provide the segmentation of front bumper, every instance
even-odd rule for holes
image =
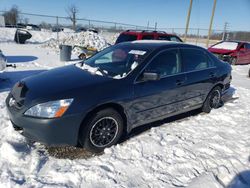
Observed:
[[[22,134],[29,139],[33,141],[37,141],[50,146],[59,146],[67,145],[76,146],[78,142],[78,134],[79,130],[82,120],[82,115],[78,114],[79,115],[70,115],[59,118],[51,119],[47,119],[28,117],[23,115],[23,112],[20,112],[12,107],[8,106],[8,98],[6,101],[7,109],[10,119],[15,129],[16,130],[20,130]]]

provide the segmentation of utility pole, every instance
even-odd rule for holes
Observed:
[[[155,22],[155,32],[157,29],[157,22]]]
[[[189,26],[190,18],[192,7],[193,0],[190,0],[189,10],[188,11],[186,25],[184,42],[186,42],[187,35]]]
[[[59,36],[58,29],[59,31],[59,26],[58,15],[56,18],[56,25],[57,37],[57,41],[59,45]]]
[[[222,35],[222,40],[225,41],[227,37],[226,36],[226,35],[228,28],[229,23],[227,22],[225,22],[224,26],[223,37]]]
[[[149,30],[149,20],[147,23],[147,30]]]
[[[209,46],[209,42],[212,29],[213,22],[214,16],[215,11],[216,7],[217,0],[214,0],[213,8],[212,11],[212,15],[211,16],[209,29],[208,34],[206,45],[207,48]]]

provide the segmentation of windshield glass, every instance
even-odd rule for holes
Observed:
[[[125,77],[132,71],[141,63],[143,62],[146,57],[149,53],[149,50],[147,49],[140,48],[129,45],[120,45],[116,46],[113,46],[105,49],[92,57],[88,59],[83,63],[79,63],[77,66],[92,73],[100,75],[105,76],[111,77],[115,79],[120,79]]]
[[[222,49],[229,50],[233,50],[237,49],[238,45],[238,43],[236,42],[222,42],[220,43],[215,45],[211,48]]]

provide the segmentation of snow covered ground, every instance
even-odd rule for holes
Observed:
[[[71,148],[48,148],[38,143],[30,143],[18,133],[13,130],[6,111],[5,99],[12,85],[20,79],[54,67],[66,65],[59,61],[58,53],[54,50],[49,48],[42,48],[40,44],[32,44],[18,45],[8,41],[5,37],[0,46],[10,62],[16,63],[17,69],[8,68],[4,73],[0,73],[0,78],[7,79],[0,82],[0,187],[94,187],[98,188],[111,187],[157,187],[161,188],[176,187],[205,188],[245,188],[250,187],[250,98],[250,78],[246,77],[250,66],[233,66],[233,83],[229,93],[229,97],[223,107],[214,110],[209,114],[195,112],[168,119],[154,124],[151,128],[146,127],[133,131],[129,138],[117,145],[105,150],[103,154],[97,156],[93,156],[81,149]]]

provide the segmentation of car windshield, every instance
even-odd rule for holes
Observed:
[[[126,34],[121,34],[117,39],[116,44],[123,42],[125,42],[137,40],[137,36],[136,35]]]
[[[212,48],[220,49],[231,50],[236,50],[238,46],[238,43],[236,42],[223,42],[219,43],[213,46]]]
[[[131,45],[117,45],[119,46],[114,46],[107,48],[93,56],[85,61],[78,64],[76,66],[82,69],[98,75],[111,77],[115,79],[120,79],[125,77],[132,71],[141,63],[143,62],[146,57],[149,53],[149,49],[146,49],[135,47]]]

